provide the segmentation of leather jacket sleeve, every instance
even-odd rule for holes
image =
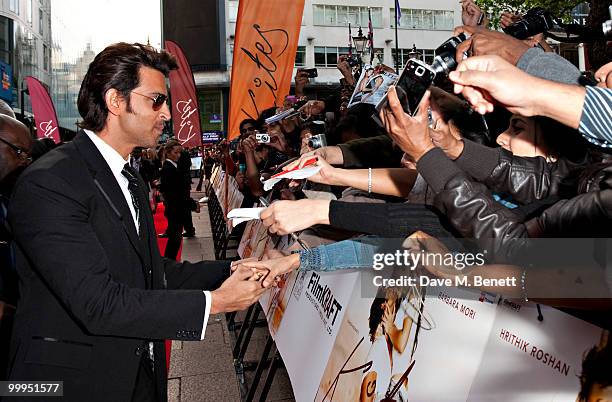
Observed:
[[[498,203],[493,198],[490,191],[484,184],[474,181],[454,163],[439,149],[433,149],[426,154],[418,161],[417,168],[436,193],[434,204],[461,236],[467,239],[475,239],[478,246],[481,250],[487,250],[488,257],[491,262],[503,262],[508,260],[508,256],[514,255],[516,248],[521,249],[528,240],[528,233],[522,217]]]
[[[466,173],[460,173],[449,180],[444,189],[437,194],[434,200],[434,206],[444,213],[454,228],[466,239],[475,239],[478,246],[481,250],[486,250],[491,261],[502,262],[511,260],[517,251],[525,247],[528,240],[529,234],[522,217],[494,200],[490,192],[485,185],[470,180]]]
[[[464,139],[464,150],[462,154],[456,161],[458,167],[478,181],[486,185],[491,191],[508,194],[517,202],[521,204],[526,204],[552,196],[558,195],[562,183],[572,172],[576,165],[564,159],[549,163],[543,157],[521,157],[515,156],[510,152],[501,148],[490,148]]]
[[[510,261],[526,248],[531,237],[584,237],[599,236],[611,232],[612,202],[612,167],[603,170],[596,182],[601,183],[596,188],[567,200],[561,200],[545,210],[541,215],[526,222],[522,217],[493,200],[489,189],[484,184],[473,181],[439,150],[432,150],[422,157],[417,164],[419,171],[437,193],[433,203],[448,219],[454,228],[465,238],[475,239],[480,249],[487,250],[490,260],[498,262]]]
[[[527,226],[530,237],[585,237],[609,237],[612,233],[612,167],[606,167],[592,180],[595,188],[590,188],[588,192],[578,195],[572,198],[559,201],[547,209],[539,216],[527,222]]]

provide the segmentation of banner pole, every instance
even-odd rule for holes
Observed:
[[[398,23],[397,12],[396,10],[395,25],[394,23],[395,39],[395,56],[396,54],[395,60],[395,64],[396,74],[400,75],[399,74],[399,64],[400,57],[399,53],[398,34]]]

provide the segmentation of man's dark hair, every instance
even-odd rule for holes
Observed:
[[[277,106],[273,106],[262,111],[258,117],[256,127],[260,129],[264,126],[265,122],[265,118],[266,119],[275,115],[277,110]]]
[[[257,129],[257,121],[254,119],[250,118],[246,118],[240,122],[239,127],[240,131],[242,129],[244,125],[249,124],[250,124],[255,128]]]
[[[164,148],[166,152],[168,152],[172,150],[173,148],[182,146],[180,142],[176,140],[172,139],[166,143]]]
[[[157,70],[168,76],[170,71],[179,68],[173,56],[164,51],[158,51],[151,47],[137,43],[131,44],[121,42],[109,46],[97,55],[90,65],[81,85],[77,103],[79,112],[83,119],[80,124],[80,128],[92,130],[96,132],[101,130],[105,124],[108,112],[104,97],[107,91],[112,88],[116,89],[127,102],[130,111],[129,95],[132,90],[138,86],[140,82],[139,71],[141,67],[149,67]]]

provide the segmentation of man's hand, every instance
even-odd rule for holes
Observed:
[[[272,204],[261,212],[260,217],[264,225],[268,228],[269,232],[281,235],[284,235],[305,229],[317,224],[329,224],[329,200],[319,200],[303,199],[295,201],[277,201]]]
[[[309,84],[309,80],[308,73],[304,71],[302,70],[304,69],[297,69],[296,74],[294,79],[295,83],[295,95],[299,97],[303,96],[304,94],[304,88]]]
[[[520,15],[508,12],[503,12],[500,17],[500,26],[505,29],[506,28],[511,25],[521,20],[521,16]]]
[[[455,71],[450,73],[449,77],[455,84],[454,89],[455,93],[461,93],[471,103],[475,110],[482,114],[492,112],[494,107],[493,99],[499,102],[511,112],[520,114],[527,117],[533,116],[537,113],[534,107],[533,93],[537,91],[537,80],[496,55],[469,58],[460,63]]]
[[[475,4],[473,0],[461,0],[460,2],[462,5],[462,22],[464,26],[478,26],[478,21],[481,15],[483,14],[480,8]],[[484,26],[486,21],[483,19],[482,23],[479,25]]]
[[[387,131],[394,142],[407,154],[416,162],[426,153],[434,147],[429,134],[428,121],[428,113],[430,92],[428,90],[420,103],[417,115],[413,117],[405,113],[398,98],[396,90],[393,85],[388,92],[388,104],[390,109],[384,108],[380,113],[380,117],[384,124]]]
[[[292,254],[287,256],[259,261],[248,261],[244,260],[239,262],[240,269],[252,270],[258,273],[261,277],[260,281],[263,288],[269,288],[275,284],[280,276],[290,272],[299,268],[300,264],[299,254]]]
[[[318,115],[322,113],[325,109],[325,102],[320,100],[310,100],[299,109],[299,112],[303,114],[308,118],[312,117],[314,115]]]
[[[242,140],[241,145],[242,149],[245,154],[253,154],[258,144],[256,138],[257,137],[253,134],[249,136]]]
[[[456,57],[457,62],[463,61],[465,52],[470,56],[497,55],[513,65],[516,65],[521,57],[530,47],[522,41],[501,32],[488,30],[477,27],[464,26],[455,28],[454,34],[457,35],[462,32],[472,35],[463,42],[457,46]]]
[[[257,281],[261,275],[256,275],[257,271],[248,267],[238,266],[227,280],[225,280],[219,288],[211,292],[212,303],[211,305],[210,314],[218,314],[216,313],[239,311],[245,309],[257,301],[265,291]]]
[[[348,56],[344,55],[340,55],[338,59],[337,67],[345,79],[348,85],[355,85],[355,80],[352,71],[352,69],[347,60]]]
[[[450,159],[454,160],[458,158],[463,151],[463,141],[455,136],[453,134],[449,125],[441,119],[436,120],[434,127],[429,132],[432,141],[435,146],[441,148]]]
[[[287,143],[284,135],[280,129],[280,126],[274,125],[269,128],[268,133],[270,137],[270,141],[269,146],[283,153],[287,152]]]
[[[218,145],[217,145],[220,151],[223,155],[229,155],[229,141],[226,140],[226,139],[222,139],[224,140],[220,141]]]

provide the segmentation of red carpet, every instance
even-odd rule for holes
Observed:
[[[167,225],[167,221],[164,215],[164,207],[163,203],[159,203],[153,217],[154,217],[154,221],[155,229],[157,234],[164,233],[166,229]],[[167,369],[167,373],[169,369],[172,342],[170,340],[166,340],[166,347]],[[160,252],[163,255],[167,242],[167,238],[158,238],[157,241]],[[181,259],[182,244],[177,256],[177,260]]]

